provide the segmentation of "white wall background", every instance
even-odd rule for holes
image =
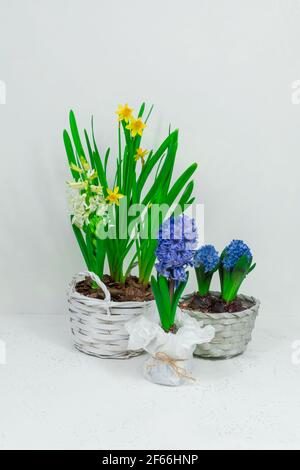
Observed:
[[[233,238],[242,238],[251,246],[258,266],[245,283],[243,291],[260,297],[263,302],[263,314],[279,319],[298,314],[299,218],[300,107],[291,103],[291,83],[300,78],[300,2],[296,0],[164,0],[141,1],[135,0],[0,0],[0,79],[6,83],[6,104],[0,104],[1,212],[1,308],[20,313],[66,313],[65,288],[71,276],[84,266],[69,224],[65,194],[65,181],[69,176],[62,139],[62,131],[68,124],[68,110],[74,108],[80,125],[88,127],[91,114],[95,116],[97,141],[101,150],[116,143],[115,109],[118,103],[128,102],[136,108],[143,99],[156,106],[144,141],[150,146],[165,135],[170,122],[180,129],[180,145],[177,162],[177,174],[194,160],[199,164],[195,191],[198,201],[206,205],[205,239],[220,249]]]

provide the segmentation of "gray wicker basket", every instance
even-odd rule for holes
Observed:
[[[239,295],[239,298],[252,302],[253,306],[240,312],[230,313],[226,312],[222,313],[201,313],[203,312],[187,309],[180,309],[192,317],[202,322],[204,326],[209,325],[215,327],[215,338],[209,343],[198,345],[195,350],[194,355],[203,358],[212,358],[227,359],[243,353],[251,339],[252,332],[254,327],[260,304],[260,301],[252,297]],[[186,299],[190,296],[185,296],[184,299]]]
[[[127,359],[142,354],[143,350],[132,351],[127,348],[129,336],[125,326],[126,323],[137,316],[145,314],[154,308],[154,301],[134,302],[136,301],[120,302],[111,301],[110,294],[106,287],[96,274],[88,271],[75,275],[69,287],[68,297],[71,327],[75,348],[84,353],[105,359]],[[88,274],[99,286],[103,291],[106,299],[102,300],[84,296],[77,292],[75,286],[78,281],[85,278]]]

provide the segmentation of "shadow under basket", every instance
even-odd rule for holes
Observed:
[[[245,310],[238,312],[231,313],[227,312],[221,313],[202,313],[204,312],[188,309],[180,309],[199,321],[203,322],[203,326],[212,325],[215,329],[215,336],[211,342],[199,345],[195,348],[194,355],[203,358],[228,359],[241,354],[245,351],[249,342],[250,342],[260,304],[260,301],[251,296],[238,295],[241,299],[252,303],[252,306]],[[191,296],[184,296],[185,300]]]
[[[125,328],[126,323],[136,317],[144,314],[153,308],[154,301],[136,302],[138,301],[119,302],[111,301],[110,293],[105,285],[96,274],[87,271],[74,276],[68,290],[68,299],[72,334],[75,347],[81,352],[101,358],[108,359],[127,359],[142,354],[144,350],[132,351],[127,349],[129,336]],[[105,299],[103,300],[88,297],[81,294],[76,291],[76,283],[89,275],[98,285],[104,293]]]

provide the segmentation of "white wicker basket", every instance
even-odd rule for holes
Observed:
[[[129,351],[127,348],[129,336],[125,328],[125,323],[134,318],[147,312],[153,308],[154,301],[136,302],[137,301],[123,302],[117,302],[111,301],[110,293],[105,285],[96,274],[89,272],[83,272],[74,276],[68,290],[68,297],[71,327],[75,347],[82,352],[101,358],[125,359],[142,354],[143,350],[137,351]],[[105,296],[105,300],[96,299],[85,296],[77,292],[75,288],[77,282],[85,278],[88,274],[99,286],[102,290]]]
[[[243,353],[251,339],[252,332],[254,327],[260,304],[260,301],[252,297],[240,295],[241,299],[250,301],[254,304],[249,308],[240,312],[230,313],[226,312],[222,313],[204,313],[200,311],[181,309],[192,317],[202,322],[205,326],[210,325],[215,328],[215,336],[210,343],[202,344],[197,346],[194,353],[195,356],[206,358],[220,358],[227,359]],[[190,296],[185,296],[184,299],[186,299]]]

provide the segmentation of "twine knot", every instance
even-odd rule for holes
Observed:
[[[182,362],[186,360],[184,359],[173,359],[167,354],[163,352],[158,352],[154,355],[154,359],[156,359],[168,365],[169,365],[176,375],[180,378],[188,379],[193,381],[197,380],[195,378],[187,374],[186,370],[178,365],[177,362]]]

